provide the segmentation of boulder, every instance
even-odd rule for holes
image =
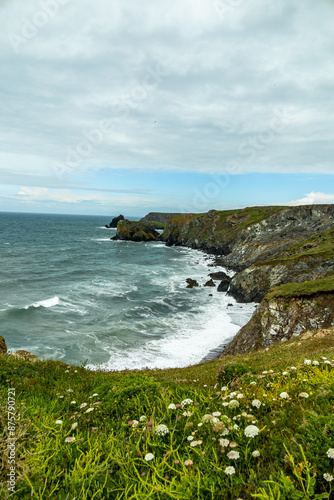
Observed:
[[[212,280],[220,280],[231,279],[225,272],[221,271],[219,272],[210,273],[209,275]]]
[[[197,281],[190,278],[186,279],[186,281],[188,284],[186,288],[200,287],[199,286],[199,285]]]
[[[156,231],[147,223],[144,223],[132,221],[125,219],[119,222],[117,226],[117,232],[115,236],[110,239],[115,240],[125,240],[138,242],[145,241],[158,241],[160,238],[160,234]]]
[[[230,286],[231,278],[226,275],[226,276],[220,283],[217,289],[218,292],[226,292]]]
[[[5,341],[5,339],[0,334],[0,354],[6,354],[7,352],[7,347]]]
[[[211,279],[205,283],[204,286],[207,287],[215,287],[215,284],[213,280]]]

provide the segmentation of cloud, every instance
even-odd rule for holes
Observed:
[[[306,193],[305,197],[300,199],[291,201],[287,203],[282,203],[285,205],[294,206],[299,205],[326,204],[330,204],[334,203],[334,194],[331,194],[319,192],[311,192],[307,194]]]
[[[37,176],[57,179],[57,165],[63,165],[67,181],[90,172],[105,169],[137,169],[169,171],[249,173],[254,172],[297,172],[333,173],[333,152],[334,100],[331,77],[334,69],[332,61],[334,23],[330,1],[294,3],[290,0],[235,2],[224,0],[173,0],[169,3],[131,0],[97,1],[35,0],[29,2],[14,0],[0,3],[0,30],[3,35],[0,41],[1,87],[1,139],[0,172],[6,170],[17,176]],[[279,127],[272,129],[273,119],[283,110],[292,110]]]

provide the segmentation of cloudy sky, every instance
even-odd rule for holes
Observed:
[[[112,0],[0,0],[0,180],[0,211],[11,211],[116,215],[121,212],[127,215],[143,215],[151,210],[199,212],[213,208],[220,209],[272,204],[334,203],[334,58],[334,0],[190,0]]]

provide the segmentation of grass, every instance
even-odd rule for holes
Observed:
[[[278,297],[292,298],[295,297],[309,296],[314,295],[320,293],[330,292],[334,292],[334,273],[324,278],[320,278],[315,280],[307,281],[300,283],[288,283],[284,285],[278,286],[270,290],[268,294],[265,296],[264,300],[271,300]]]
[[[304,340],[294,340],[256,353],[228,357],[181,369],[110,372],[89,372],[83,367],[70,366],[58,361],[22,361],[6,355],[0,356],[0,371],[2,408],[1,419],[2,435],[0,441],[2,459],[0,497],[20,499],[181,499],[248,500],[252,498],[280,500],[332,498],[331,482],[324,478],[324,474],[333,474],[334,459],[326,454],[333,447],[334,422],[332,415],[334,396],[334,337],[331,331],[322,336],[316,335]],[[6,484],[8,469],[7,397],[9,388],[15,388],[16,484],[16,492],[10,496]],[[259,432],[255,437],[248,437],[244,429],[250,425],[256,426]],[[305,358],[315,361],[314,365],[303,364]]]

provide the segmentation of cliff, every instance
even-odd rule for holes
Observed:
[[[334,272],[331,276],[313,281],[301,283],[292,283],[275,288],[267,294],[253,315],[251,319],[238,333],[224,350],[223,355],[242,353],[263,349],[276,342],[281,342],[300,335],[309,330],[313,331],[322,328],[328,328],[334,326]]]

